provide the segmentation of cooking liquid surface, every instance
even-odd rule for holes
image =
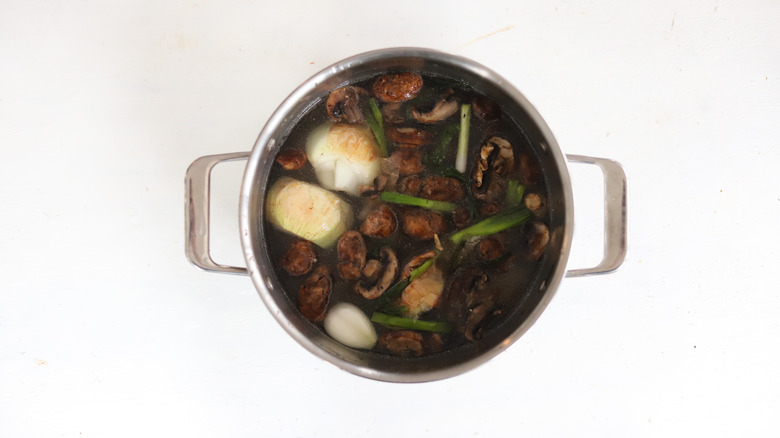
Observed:
[[[528,223],[499,233],[507,239],[511,266],[506,272],[498,273],[497,269],[487,270],[489,279],[487,287],[497,291],[497,304],[504,314],[496,322],[497,326],[523,302],[544,258],[534,261],[525,261],[520,253],[526,246]],[[466,175],[470,179],[480,148],[488,138],[497,135],[510,141],[516,158],[519,153],[528,153],[537,158],[521,128],[502,114],[497,120],[483,121],[472,112],[470,123],[469,148]],[[398,256],[399,272],[394,283],[401,279],[400,272],[410,259],[435,248],[432,240],[420,241],[405,235],[402,230],[398,205],[388,203],[399,218],[398,229],[389,237],[381,240],[363,235],[367,250],[367,259],[379,258],[379,249],[389,245]],[[335,244],[326,250],[316,245],[317,264],[330,266],[333,280],[328,307],[344,302],[355,304],[370,318],[375,309],[376,300],[366,300],[354,290],[355,281],[347,281],[340,278],[337,270],[338,258]],[[307,137],[312,130],[329,121],[323,99],[301,118],[280,147],[280,151],[290,148],[305,149]],[[424,76],[424,88],[417,97],[402,104],[404,114],[412,106],[428,106],[447,89],[452,88],[467,96],[477,96],[475,91],[446,79]],[[264,219],[265,233],[270,260],[274,262],[282,259],[290,243],[301,238],[279,230]],[[310,162],[295,171],[284,170],[278,163],[274,163],[269,178],[268,188],[280,177],[285,176],[320,186]],[[287,296],[297,309],[298,290],[308,275],[293,277],[277,264],[274,271]],[[433,132],[437,140],[426,146],[421,146],[424,155],[435,147],[442,131],[448,126],[459,123],[459,112],[443,122],[435,124],[421,124],[406,116],[407,121],[397,126],[410,126]],[[362,222],[366,203],[363,197],[352,196],[342,192],[335,192],[343,200],[349,203],[355,215],[351,229],[357,230]],[[437,264],[444,274],[445,295],[454,275],[455,257],[439,257]],[[441,334],[445,350],[470,342],[454,329],[450,334]],[[452,223],[451,214],[444,212],[448,231],[439,237],[447,253],[448,246],[453,246],[448,237],[458,230]],[[439,307],[418,316],[420,320],[450,322]],[[454,166],[458,139],[456,134],[442,164]],[[549,199],[543,177],[536,185],[525,186],[525,193],[536,192]],[[372,79],[350,84],[371,91]],[[374,323],[378,335],[392,329]],[[517,162],[509,178],[516,179],[519,174]],[[487,217],[479,214],[470,220],[471,225]],[[549,217],[544,216],[534,219],[549,224]],[[397,148],[388,140],[388,154]],[[419,174],[422,178],[434,174],[426,170]],[[373,349],[383,355],[378,345]],[[473,265],[473,255],[467,263]],[[470,103],[468,97],[461,102]]]

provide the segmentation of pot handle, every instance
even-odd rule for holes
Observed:
[[[604,254],[601,262],[596,267],[570,270],[566,272],[566,277],[573,277],[612,272],[624,262],[627,251],[627,181],[625,173],[621,165],[614,160],[578,155],[566,155],[569,162],[592,164],[599,166],[604,175],[605,198],[604,203]]]
[[[238,152],[204,156],[197,159],[188,167],[185,177],[185,246],[187,259],[196,266],[207,271],[247,275],[247,268],[216,264],[210,256],[209,243],[210,179],[211,171],[216,164],[227,161],[246,159],[250,156],[250,152]]]

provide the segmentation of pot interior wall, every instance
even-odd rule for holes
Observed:
[[[271,118],[259,137],[247,169],[244,192],[242,202],[247,201],[247,227],[249,247],[245,244],[246,258],[254,279],[261,296],[284,328],[307,349],[343,368],[366,377],[395,381],[414,381],[431,380],[456,374],[488,359],[507,347],[530,327],[550,300],[562,276],[568,254],[571,214],[566,207],[571,205],[569,181],[563,158],[553,137],[540,117],[522,95],[500,77],[478,65],[464,59],[426,50],[410,49],[404,50],[371,52],[341,62],[315,76],[294,92]],[[333,340],[299,314],[295,305],[282,290],[264,243],[264,196],[274,156],[299,118],[337,87],[387,71],[415,71],[461,81],[494,100],[525,132],[542,166],[549,198],[551,240],[549,248],[523,302],[505,322],[479,342],[421,358],[403,359],[348,348]]]

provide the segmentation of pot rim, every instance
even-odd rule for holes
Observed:
[[[243,178],[239,203],[239,224],[241,241],[248,272],[261,298],[273,316],[286,332],[311,353],[353,374],[376,380],[406,383],[432,381],[452,377],[472,369],[493,358],[522,336],[536,321],[552,299],[565,273],[570,250],[573,231],[573,199],[570,179],[565,158],[549,127],[535,108],[511,83],[492,70],[470,59],[431,49],[410,47],[399,47],[375,50],[358,54],[337,62],[323,69],[308,79],[291,93],[273,113],[261,131],[251,152]],[[271,158],[268,151],[276,146],[273,134],[281,125],[288,122],[297,103],[330,77],[361,64],[396,58],[407,58],[411,57],[457,66],[501,88],[506,94],[523,108],[544,139],[542,147],[551,156],[559,174],[564,211],[560,251],[557,261],[553,261],[554,267],[541,287],[545,289],[539,302],[517,328],[503,341],[473,358],[440,368],[409,373],[389,372],[355,364],[324,350],[298,329],[284,314],[273,298],[273,279],[263,273],[253,249],[253,225],[250,209],[256,179],[263,163]]]

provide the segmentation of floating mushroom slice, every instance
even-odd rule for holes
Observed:
[[[276,157],[276,161],[286,170],[292,171],[293,170],[298,170],[306,164],[307,160],[306,153],[300,149],[289,149],[280,152]]]
[[[411,127],[391,127],[386,130],[387,137],[393,142],[401,144],[404,148],[409,149],[430,144],[435,140],[435,136],[432,132]]]
[[[361,103],[368,98],[368,92],[362,88],[351,86],[346,86],[331,91],[326,102],[326,111],[330,119],[335,122],[357,123],[361,123],[365,121]]]
[[[373,286],[367,285],[361,281],[355,285],[355,291],[367,299],[375,299],[382,295],[392,284],[398,272],[398,260],[393,250],[388,247],[383,247],[380,251],[380,255],[384,266],[384,270],[380,278]]]
[[[446,222],[442,214],[427,209],[417,208],[404,208],[401,213],[401,221],[404,234],[410,237],[421,240],[428,240],[433,239],[435,234],[442,235],[446,230]]]
[[[439,123],[453,115],[459,111],[460,106],[454,95],[454,92],[450,89],[438,100],[436,102],[433,107],[428,110],[425,110],[421,108],[412,108],[410,112],[412,118],[421,123],[428,124]]]
[[[479,341],[487,331],[496,323],[498,318],[502,315],[502,310],[497,308],[494,299],[490,298],[480,302],[474,307],[470,309],[469,316],[466,322],[464,332],[464,336],[471,342]]]
[[[537,260],[542,256],[546,249],[550,239],[550,232],[548,227],[543,223],[535,221],[531,223],[531,230],[528,239],[528,244],[529,250],[528,257],[532,260]]]
[[[317,186],[288,177],[281,177],[269,190],[265,202],[266,217],[269,222],[284,231],[310,241],[324,248],[328,248],[338,239],[341,234],[351,227],[353,215],[350,205],[335,194]]]
[[[484,96],[480,95],[472,100],[472,108],[474,113],[480,118],[487,121],[495,120],[500,118],[501,112],[499,106],[495,102]]]
[[[393,152],[387,160],[387,162],[397,170],[398,174],[402,176],[407,175],[417,174],[425,170],[425,166],[422,163],[422,155],[420,151],[415,149],[398,149]]]
[[[463,185],[458,179],[449,177],[435,175],[427,177],[423,180],[420,189],[420,196],[427,199],[439,201],[454,202],[462,200],[465,195],[465,191]]]
[[[399,180],[398,185],[398,192],[404,194],[412,196],[417,196],[420,190],[422,183],[422,179],[417,175],[411,175],[403,178]]]
[[[306,240],[296,240],[289,245],[287,250],[284,255],[281,263],[283,268],[292,276],[300,276],[308,274],[311,270],[317,259],[312,243]]]
[[[298,301],[299,309],[306,318],[313,322],[321,322],[324,318],[332,286],[332,280],[329,268],[323,265],[316,268],[312,274],[301,284],[298,295]]]
[[[497,153],[490,167],[499,175],[503,176],[508,174],[514,170],[514,155],[512,145],[506,140],[500,137],[494,136],[489,139],[487,143],[494,145],[495,149],[497,149]]]
[[[395,215],[391,208],[383,204],[374,209],[367,215],[360,228],[360,232],[367,236],[375,238],[387,238],[396,230],[398,223]]]
[[[494,147],[490,142],[486,142],[481,148],[472,176],[473,185],[478,188],[483,186],[485,173],[489,168],[489,159]]]
[[[347,231],[339,238],[337,246],[338,262],[337,267],[340,277],[346,280],[357,280],[360,276],[366,262],[366,256],[367,250],[361,234],[356,231]]]
[[[505,247],[499,239],[494,237],[487,237],[480,240],[478,247],[478,253],[480,258],[485,261],[492,261],[497,259],[505,253]]]
[[[465,228],[470,225],[471,213],[467,207],[460,204],[452,213],[452,220],[454,224],[457,229],[461,229]]]
[[[364,126],[341,123],[326,123],[312,131],[306,141],[306,150],[309,160],[314,168],[318,180],[326,189],[343,191],[352,195],[359,196],[359,186],[371,184],[381,171],[381,157],[373,134],[370,129]]]
[[[527,193],[524,198],[524,203],[527,208],[537,216],[540,216],[545,210],[545,205],[543,199],[541,195],[537,193]]]
[[[514,168],[514,155],[512,145],[506,140],[497,136],[493,136],[486,141],[481,148],[472,176],[472,193],[475,198],[482,201],[503,201],[507,184],[506,176],[510,174]]]
[[[391,73],[380,76],[373,83],[373,90],[376,97],[383,102],[401,102],[409,100],[417,96],[422,88],[423,84],[423,80],[421,76],[415,73],[404,72],[402,73]]]
[[[384,333],[379,336],[378,342],[381,347],[392,354],[403,356],[420,356],[423,354],[424,340],[422,334],[409,330],[396,330]]]

